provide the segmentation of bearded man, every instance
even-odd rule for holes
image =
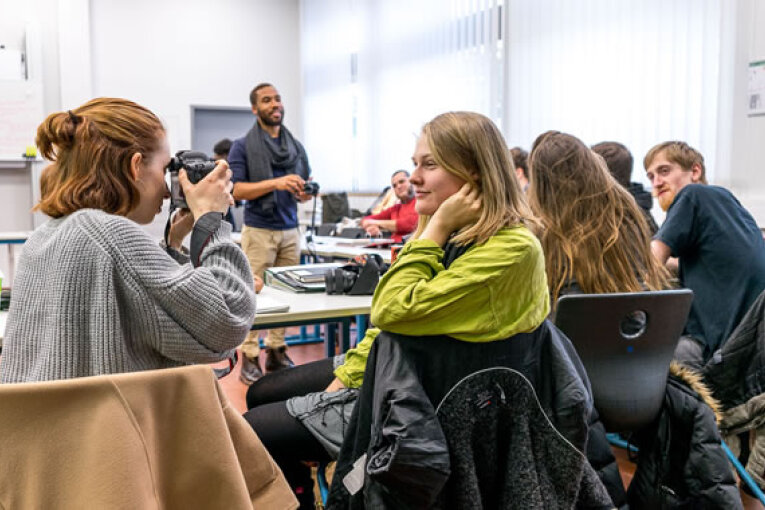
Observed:
[[[229,154],[229,165],[233,173],[234,188],[232,193],[235,200],[246,200],[242,233],[242,248],[248,257],[253,274],[263,279],[265,268],[299,264],[300,240],[298,228],[297,203],[311,198],[304,190],[305,183],[310,177],[311,171],[304,148],[283,125],[284,109],[279,92],[270,83],[261,83],[250,92],[250,102],[257,121],[245,136],[234,141]],[[267,355],[265,366],[267,373],[294,365],[286,353],[284,329],[270,330],[266,339]],[[259,359],[260,349],[256,332],[251,332],[242,345],[243,363],[240,379],[249,385],[262,375]]]
[[[765,288],[765,243],[755,220],[729,190],[706,184],[704,157],[685,142],[671,141],[654,146],[644,158],[644,167],[660,206],[667,212],[666,218],[651,243],[652,252],[662,264],[671,262],[676,258],[679,279],[683,287],[694,290],[694,299],[684,334],[676,353],[676,358],[689,364],[698,366],[710,358],[729,336],[758,296]]]

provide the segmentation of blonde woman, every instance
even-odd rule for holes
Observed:
[[[502,340],[519,333],[535,330],[550,312],[542,249],[529,227],[534,222],[514,173],[510,154],[498,129],[491,120],[477,113],[453,112],[440,115],[424,125],[412,158],[414,167],[410,180],[416,192],[419,227],[377,287],[373,300],[371,328],[357,347],[339,359],[322,361],[261,378],[249,390],[247,419],[281,467],[304,505],[311,504],[311,482],[301,460],[320,460],[337,456],[346,424],[352,409],[356,390],[363,382],[367,356],[379,330],[410,335],[447,335],[466,342],[480,343]],[[308,394],[326,387],[324,392]]]

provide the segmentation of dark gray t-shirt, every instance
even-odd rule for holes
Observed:
[[[706,344],[705,357],[709,357],[730,335],[748,309],[765,287],[765,243],[754,219],[729,191],[721,187],[691,183],[683,188],[676,196],[667,213],[667,217],[655,237],[669,246],[672,255],[679,258],[680,280],[684,286],[694,291],[694,299],[685,332]]]

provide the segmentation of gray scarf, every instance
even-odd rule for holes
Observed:
[[[305,180],[310,176],[310,169],[305,151],[301,143],[294,138],[288,129],[282,125],[280,129],[278,150],[267,139],[270,135],[261,128],[257,120],[246,136],[245,144],[247,157],[248,175],[250,182],[258,182],[269,179],[273,179],[273,168],[284,170],[288,174],[297,174]],[[259,204],[263,212],[273,212],[275,205],[275,191],[259,198]]]

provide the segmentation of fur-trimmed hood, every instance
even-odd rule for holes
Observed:
[[[722,417],[722,413],[720,404],[714,397],[711,390],[704,381],[703,376],[698,372],[676,361],[672,361],[670,365],[670,375],[674,376],[679,379],[700,396],[703,401],[711,408],[715,416],[715,419],[719,426]]]
[[[703,382],[701,375],[683,365],[672,362],[663,405],[658,417],[652,424],[634,433],[631,438],[639,450],[637,468],[628,490],[629,508],[636,510],[663,508],[706,508],[743,509],[735,478],[722,447],[716,419],[720,419],[719,405]]]

